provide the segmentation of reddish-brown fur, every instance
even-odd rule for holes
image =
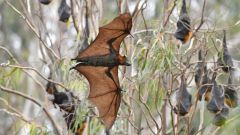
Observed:
[[[81,129],[77,129],[76,134],[79,135],[83,135],[83,133],[87,125],[86,126],[86,122],[82,123],[82,128]]]
[[[188,31],[188,33],[184,38],[184,42],[182,43],[185,43],[189,41],[192,36],[192,31]]]
[[[120,54],[116,57],[117,62],[119,65],[123,65],[126,59],[126,57]]]

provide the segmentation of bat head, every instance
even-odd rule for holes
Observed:
[[[225,124],[226,119],[229,113],[229,109],[225,106],[223,106],[223,108],[219,114],[216,114],[214,115],[213,124],[217,126],[221,126]]]
[[[232,86],[228,86],[230,87],[226,87],[224,92],[225,98],[224,100],[226,105],[231,108],[234,108],[238,106],[238,95],[236,89],[236,87]],[[230,75],[229,77],[228,84],[232,84],[232,71],[230,71]]]
[[[116,58],[118,64],[121,65],[131,66],[131,63],[129,59],[124,55],[119,54]]]
[[[58,10],[59,18],[60,21],[67,22],[69,17],[70,17],[71,11],[70,7],[67,5],[66,0],[62,0],[62,1]]]
[[[39,2],[45,5],[47,5],[51,3],[53,1],[51,0],[39,0]]]

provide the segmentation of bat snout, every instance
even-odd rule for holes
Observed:
[[[126,63],[125,61],[126,66],[131,66],[131,61],[130,60],[126,60]]]

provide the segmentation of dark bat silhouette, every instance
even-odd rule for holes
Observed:
[[[51,100],[55,108],[56,108],[56,104],[61,108],[59,109],[63,109],[63,110],[68,112],[71,111],[73,104],[74,100],[73,97],[73,93],[71,92],[66,93],[62,92],[58,92],[57,88],[56,88],[55,84],[54,84],[50,82],[48,82],[46,88],[46,90],[49,94],[54,96],[54,99]],[[49,78],[50,80],[51,78],[51,72]]]
[[[210,99],[206,106],[209,111],[215,114],[217,114],[222,110],[224,103],[224,96],[220,90],[217,84],[215,76],[216,78],[216,76],[215,74],[214,77],[213,87],[210,95]]]
[[[84,37],[83,35],[84,39],[83,37],[83,43],[80,48],[78,54],[81,54],[89,45],[88,40],[90,32],[89,29],[88,14],[88,10],[86,7],[86,21],[85,25],[86,25],[84,30],[83,33]]]
[[[207,73],[207,66],[205,63],[203,73],[202,75],[202,71],[203,63],[201,62],[199,62],[195,68],[197,69],[196,73],[195,74],[195,82],[197,85],[197,89],[201,86],[200,82],[203,75],[204,75],[204,77],[202,81],[202,85],[209,84],[211,83],[211,81]],[[205,86],[201,87],[201,88],[199,92],[198,100],[200,101],[202,100],[202,96],[205,92],[206,93],[205,98],[206,101],[209,101],[210,97],[210,93],[211,93],[212,86]],[[199,61],[200,61],[204,60],[202,58],[202,53],[200,49],[198,56],[199,57]]]
[[[176,32],[175,33],[175,37],[180,40],[181,40],[183,44],[189,41],[192,35],[192,33],[190,25],[190,19],[188,15],[187,9],[186,8],[186,4],[185,0],[182,1],[182,6],[178,22],[177,23],[177,28],[178,28]]]
[[[126,36],[130,34],[130,32],[132,25],[132,19],[130,13],[125,13],[114,19],[111,23],[99,28],[99,33],[95,40],[79,55],[74,59],[71,60],[76,60],[80,63],[70,69],[75,69],[83,74],[89,82],[90,86],[90,92],[88,97],[97,107],[99,111],[99,118],[103,120],[105,124],[107,132],[110,130],[116,118],[118,110],[120,105],[121,97],[121,89],[119,84],[118,75],[118,65],[124,65],[129,66],[130,64],[126,56],[122,56],[119,52],[121,42]]]
[[[219,114],[216,114],[214,115],[213,124],[217,126],[221,126],[225,124],[227,117],[229,113],[229,109],[225,106],[223,106],[223,108]]]
[[[69,6],[67,5],[66,0],[62,0],[60,6],[58,10],[59,18],[60,21],[64,22],[68,22],[68,20],[71,14],[71,10]]]
[[[179,89],[176,94],[176,101],[177,103],[175,107],[174,106],[174,110],[175,114],[178,114],[178,109],[179,111],[179,115],[182,116],[186,116],[184,117],[188,116],[191,111],[192,105],[192,96],[189,94],[187,89],[186,86],[184,77],[185,71],[183,71],[183,73],[181,77],[181,84]],[[180,107],[179,104],[179,99],[181,95],[180,103]]]
[[[54,0],[39,0],[40,3],[47,5],[48,5]]]
[[[234,108],[238,106],[238,95],[236,89],[237,88],[233,86],[229,86],[225,88],[225,98],[224,100],[226,105],[231,108]],[[232,79],[232,72],[234,72],[230,70],[229,81],[228,79],[228,84],[233,84]]]
[[[73,107],[69,113],[67,113],[63,116],[65,120],[67,127],[68,130],[70,130],[74,131],[76,135],[83,135],[83,133],[87,126],[86,124],[87,120],[87,118],[86,116],[84,120],[81,124],[81,126],[79,122],[77,125],[76,131],[74,128],[74,124],[76,121],[76,113],[77,107],[73,106]]]
[[[228,73],[231,68],[232,67],[233,67],[232,57],[231,56],[228,50],[226,40],[226,31],[224,30],[223,45],[223,53],[220,53],[219,56],[218,62],[219,66],[223,66],[222,69],[224,72]]]

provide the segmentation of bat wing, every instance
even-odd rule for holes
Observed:
[[[67,5],[66,0],[62,0],[60,6],[58,10],[59,18],[60,21],[67,22],[70,16],[71,12],[71,10],[69,6]]]
[[[132,27],[132,19],[130,14],[129,13],[125,13],[117,17],[110,23],[104,26],[99,28],[99,33],[95,40],[80,54],[76,57],[79,58],[95,56],[104,55],[110,54],[110,46],[111,44],[118,55],[119,51],[120,45],[123,39],[129,34]]]
[[[207,104],[207,109],[212,112],[216,114],[220,112],[222,110],[224,103],[224,97],[221,92],[218,86],[217,87],[217,83],[218,82],[214,81],[214,85],[212,91],[210,95],[210,100]]]
[[[238,95],[236,90],[234,89],[236,88],[231,87],[227,87],[225,90],[225,99],[224,100],[227,106],[231,108],[234,108],[238,106]]]
[[[118,77],[118,67],[116,66],[112,68],[110,72],[112,75],[115,82],[114,84],[113,80],[105,73],[107,72],[109,67],[102,67],[84,66],[80,66],[75,68],[79,71],[88,79],[90,86],[90,92],[88,98],[90,100],[95,104],[99,111],[99,118],[103,120],[105,124],[106,128],[106,130],[109,130],[112,126],[116,118],[118,110],[120,106],[121,96],[121,92]]]
[[[177,23],[177,27],[178,27],[177,31],[175,33],[175,37],[180,40],[184,43],[185,43],[190,40],[190,39],[192,35],[192,33],[190,29],[191,29],[190,26],[190,19],[188,15],[186,7],[186,3],[185,0],[183,0],[183,2],[180,14],[179,19]]]
[[[179,105],[179,100],[181,92],[182,92],[182,95],[180,101],[179,114],[182,116],[186,116],[191,111],[192,101],[192,96],[188,93],[185,83],[183,75],[182,74],[181,80],[181,84],[179,89],[176,95],[177,104],[174,110],[177,115],[177,109]]]

